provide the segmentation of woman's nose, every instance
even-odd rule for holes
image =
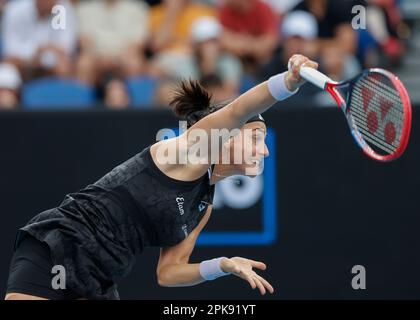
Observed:
[[[268,148],[266,144],[264,144],[264,157],[268,157],[269,156],[269,152]]]

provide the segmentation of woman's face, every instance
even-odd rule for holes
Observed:
[[[264,158],[268,156],[269,152],[265,142],[267,130],[266,126],[263,122],[257,121],[246,124],[240,131],[241,133],[232,138],[225,144],[225,148],[227,148],[230,155],[230,164],[220,164],[219,170],[226,176],[231,175],[245,175],[254,177],[262,173],[264,166]]]

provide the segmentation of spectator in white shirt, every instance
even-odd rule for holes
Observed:
[[[78,3],[77,14],[80,28],[79,33],[80,53],[77,65],[77,75],[79,79],[87,83],[96,84],[105,76],[114,75],[125,77],[136,76],[145,72],[145,56],[144,51],[148,33],[148,29],[149,7],[145,2],[136,0],[93,0]]]
[[[76,26],[75,17],[71,3],[67,0],[15,0],[9,2],[4,9],[4,14],[2,22],[3,42],[3,54],[6,61],[14,63],[26,77],[29,71],[40,71],[43,73],[60,76],[69,76],[71,72],[71,58],[76,48]],[[53,13],[53,7],[59,5],[65,9],[60,11],[65,18],[61,18],[61,29],[54,25],[53,20],[58,18]]]

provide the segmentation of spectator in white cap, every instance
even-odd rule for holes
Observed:
[[[315,17],[310,13],[302,11],[295,11],[285,16],[280,26],[280,35],[281,41],[275,52],[270,62],[266,65],[262,67],[258,76],[261,80],[272,76],[280,70],[286,70],[289,57],[295,54],[302,54],[312,58],[317,57],[316,46],[316,42],[318,30],[318,26]]]
[[[281,35],[282,41],[280,46],[276,51],[275,58],[265,67],[259,76],[260,78],[272,76],[276,72],[287,69],[288,58],[294,54],[303,54],[311,59],[320,61],[320,70],[335,80],[352,78],[361,70],[357,60],[352,56],[343,54],[331,47],[324,47],[319,45],[319,40],[318,36],[319,32],[318,23],[315,17],[312,13],[301,10],[296,10],[285,16],[281,25]],[[319,92],[314,86],[306,86],[301,89],[300,96],[295,98],[295,101],[299,101],[304,102],[309,96],[312,97],[314,102],[320,105],[325,105],[330,103],[329,96]]]
[[[232,98],[238,94],[240,80],[242,76],[242,66],[239,59],[223,51],[220,40],[220,36],[222,31],[222,26],[216,18],[210,17],[204,17],[197,20],[193,25],[191,31],[192,46],[194,51],[194,58],[193,60],[195,73],[195,77],[201,79],[220,78],[220,86],[215,86],[213,92],[214,100],[220,101]],[[210,81],[214,84],[219,82]],[[211,91],[212,88],[206,88]]]
[[[239,85],[242,75],[242,66],[239,59],[223,51],[220,42],[220,37],[222,30],[222,26],[216,18],[208,16],[196,19],[192,25],[190,31],[190,45],[192,54],[184,57],[182,63],[178,63],[172,67],[175,72],[175,77],[198,79],[212,95],[215,102],[224,101],[236,97],[239,90]],[[165,93],[170,92],[171,83],[163,79],[158,87],[156,98],[156,103],[161,104],[166,104],[167,100],[161,98],[165,96]]]
[[[313,58],[317,55],[315,41],[317,39],[318,27],[315,17],[310,13],[303,11],[293,11],[285,17],[281,26],[281,34],[283,42],[283,59],[284,61],[288,60],[287,55],[292,54],[288,57],[296,53],[302,54]]]
[[[320,65],[320,69],[334,79],[345,79],[350,78],[357,74],[360,70],[360,66],[354,56],[346,54],[334,47],[328,46],[320,46],[318,36],[319,32],[318,23],[314,15],[309,12],[301,10],[297,10],[290,13],[284,17],[281,27],[282,44],[277,53],[277,57],[280,57],[282,69],[287,65],[288,57],[297,53],[307,56],[312,59],[321,61]],[[269,68],[274,68],[271,63]]]
[[[1,63],[0,66],[0,109],[4,110],[16,108],[19,102],[19,93],[22,82],[20,74],[17,68],[13,64]]]
[[[161,4],[153,7],[150,13],[150,48],[153,54],[151,62],[149,65],[149,73],[154,76],[161,77],[187,78],[191,76],[192,72],[191,67],[192,52],[191,43],[191,31],[193,23],[201,18],[211,16],[216,17],[216,12],[214,8],[192,0],[163,0]]]
[[[351,8],[355,5],[361,2],[358,0],[334,1],[330,0],[304,0],[297,5],[292,13],[303,11],[310,13],[315,17],[318,28],[317,37],[315,42],[317,54],[320,60],[320,66],[322,70],[335,80],[340,79],[344,79],[356,75],[360,69],[360,65],[354,55],[357,47],[357,35],[351,24],[353,17]]]

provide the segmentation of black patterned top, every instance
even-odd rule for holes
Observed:
[[[49,245],[53,262],[65,266],[67,285],[75,292],[88,299],[118,299],[119,295],[113,280],[115,276],[128,275],[135,261],[135,255],[139,253],[147,246],[172,246],[184,240],[197,225],[205,213],[208,205],[212,203],[214,194],[214,185],[210,185],[211,169],[199,179],[192,181],[181,181],[168,177],[157,167],[152,158],[149,147],[115,168],[98,181],[75,193],[68,194],[58,207],[42,212],[29,221],[27,225],[19,230],[16,243],[17,246],[25,231]]]

